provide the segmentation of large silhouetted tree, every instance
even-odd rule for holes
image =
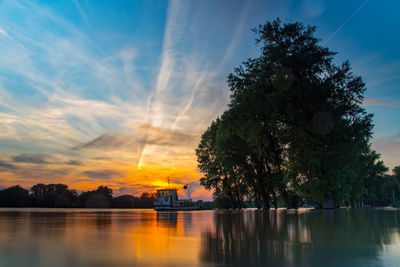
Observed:
[[[246,185],[248,190],[243,190],[249,197],[258,198],[264,208],[269,208],[269,201],[275,203],[278,195],[283,199],[288,207],[297,207],[300,198],[308,198],[318,205],[330,208],[340,205],[346,200],[354,202],[368,196],[367,187],[371,185],[372,177],[381,177],[386,170],[379,158],[378,154],[370,149],[370,139],[372,132],[372,116],[361,107],[365,85],[360,77],[353,74],[349,63],[345,62],[339,66],[333,63],[334,53],[319,44],[319,40],[314,37],[315,28],[298,23],[283,24],[278,19],[260,26],[253,31],[258,35],[256,41],[261,47],[261,55],[257,58],[249,59],[237,68],[228,77],[228,82],[231,92],[231,101],[220,121],[215,121],[203,135],[197,151],[200,169],[205,175],[200,182],[207,187],[220,190],[224,172],[232,173],[233,180]],[[207,141],[211,135],[213,142]]]

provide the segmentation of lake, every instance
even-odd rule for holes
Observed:
[[[400,266],[400,210],[377,209],[297,210],[260,211],[256,210],[226,211],[215,210],[184,212],[156,212],[152,210],[99,210],[77,209],[9,209],[1,208],[0,213],[0,266],[172,266],[342,266]]]

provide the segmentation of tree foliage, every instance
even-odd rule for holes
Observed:
[[[331,208],[347,203],[355,205],[365,198],[373,198],[377,196],[375,182],[383,177],[387,169],[379,159],[379,154],[369,148],[373,125],[372,116],[362,108],[363,95],[366,89],[361,77],[353,74],[349,62],[345,62],[338,67],[333,61],[335,53],[320,45],[318,39],[314,37],[315,28],[298,23],[282,24],[279,19],[260,26],[253,31],[257,34],[256,43],[262,46],[260,57],[246,60],[228,76],[228,84],[231,91],[231,101],[228,108],[220,118],[216,119],[204,133],[196,151],[200,170],[204,175],[200,182],[207,189],[214,189],[218,197],[222,192],[231,199],[233,208],[239,207],[243,197],[254,200],[260,207],[268,209],[271,202],[277,208],[277,195],[283,199],[287,207],[297,207],[300,199],[306,198],[316,205]],[[235,199],[235,192],[240,196]]]
[[[24,189],[18,185],[16,185],[0,191],[0,206],[3,207],[24,207],[28,199],[29,191],[25,189]]]

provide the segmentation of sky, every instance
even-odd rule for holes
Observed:
[[[222,114],[229,101],[229,90],[225,78],[246,59],[259,56],[260,48],[254,43],[255,36],[251,29],[279,17],[284,23],[299,21],[307,25],[317,25],[315,36],[321,39],[321,44],[338,53],[334,58],[337,65],[348,59],[355,74],[362,76],[367,88],[364,105],[367,111],[373,113],[375,126],[372,144],[390,169],[400,164],[400,36],[400,1],[357,0],[235,1],[230,0],[206,1],[90,1],[36,1],[0,0],[0,186],[20,185],[27,188],[37,183],[64,183],[77,190],[95,189],[99,185],[110,186],[115,194],[141,194],[168,185],[167,176],[171,181],[171,186],[180,188],[185,183],[191,183],[193,199],[210,199],[211,193],[200,187],[195,151],[202,133],[216,117]]]

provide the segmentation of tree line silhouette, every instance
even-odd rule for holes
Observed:
[[[354,75],[351,71],[350,63],[346,61],[339,66],[334,64],[334,53],[319,44],[319,39],[314,37],[315,27],[305,26],[299,22],[284,24],[278,19],[254,29],[257,36],[256,43],[261,45],[260,57],[246,60],[228,76],[228,83],[231,93],[228,108],[221,116],[214,120],[202,136],[196,151],[199,170],[205,175],[199,182],[209,190],[214,190],[214,200],[230,208],[242,208],[244,200],[252,200],[259,208],[268,209],[273,205],[276,209],[281,201],[287,208],[298,208],[304,201],[316,207],[333,208],[343,205],[356,206],[382,204],[399,197],[400,168],[396,167],[393,175],[387,175],[388,169],[380,159],[380,155],[372,149],[371,142],[373,125],[372,116],[362,106],[366,87],[360,76]]]
[[[75,189],[69,189],[67,185],[63,184],[44,184],[40,183],[33,186],[29,189],[25,189],[18,185],[12,186],[6,189],[0,190],[0,207],[37,207],[60,208],[153,208],[154,195],[146,193],[144,193],[139,197],[126,194],[114,198],[112,194],[112,189],[106,186],[100,186],[95,190],[78,193]]]

